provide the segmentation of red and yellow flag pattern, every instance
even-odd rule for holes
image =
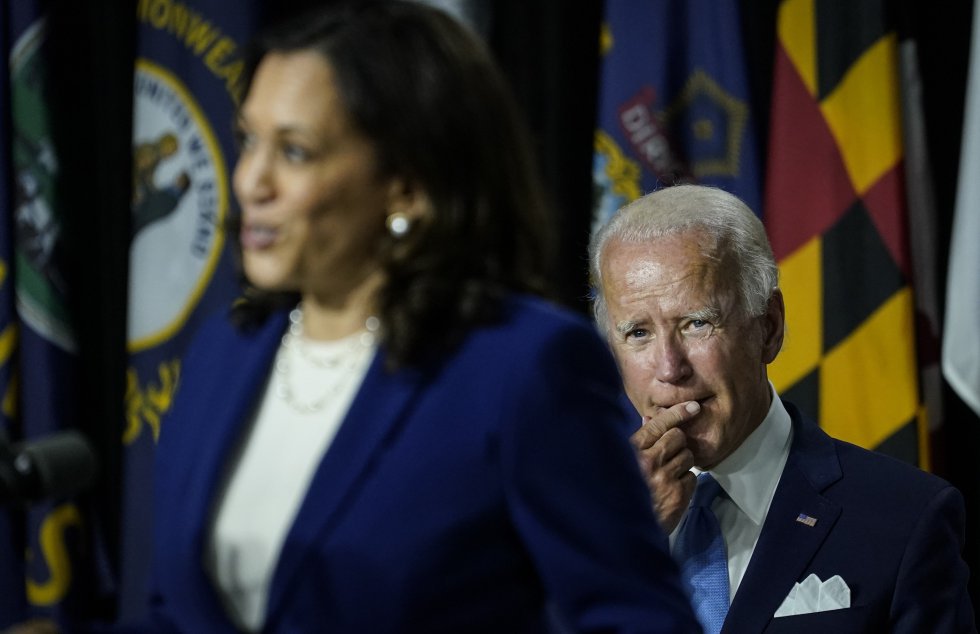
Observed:
[[[787,334],[783,350],[770,371],[777,390],[814,417],[830,435],[928,467],[926,426],[920,402],[915,346],[914,312],[904,180],[901,112],[896,34],[887,27],[882,0],[785,0],[779,7],[765,206],[766,223],[779,265],[787,310]]]

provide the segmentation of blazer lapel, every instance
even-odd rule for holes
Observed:
[[[269,599],[268,622],[273,623],[289,587],[305,559],[306,546],[313,543],[336,522],[347,500],[356,494],[358,486],[389,434],[393,433],[404,419],[402,414],[418,393],[424,377],[420,371],[408,369],[390,372],[384,368],[384,354],[379,352],[375,357],[343,423],[317,470],[284,545],[274,576]]]
[[[208,416],[205,428],[197,435],[198,457],[194,464],[197,471],[196,477],[203,477],[202,481],[210,483],[211,497],[205,501],[209,506],[213,497],[219,494],[214,483],[220,483],[229,454],[237,448],[239,434],[247,427],[257,401],[261,396],[285,327],[285,315],[272,315],[258,331],[250,335],[235,335],[241,338],[230,346],[220,349],[221,371],[207,371],[205,376],[197,377],[208,384],[198,390],[199,398],[207,403]],[[221,394],[234,395],[249,395],[241,398],[219,398]]]
[[[806,568],[840,516],[841,506],[821,496],[821,492],[842,476],[833,440],[813,424],[803,421],[798,411],[787,402],[787,407],[793,419],[794,435],[793,445],[749,565],[737,591],[725,622],[722,632],[761,632]]]
[[[181,420],[165,420],[161,444],[169,442],[166,425],[183,425],[176,437],[181,443],[175,447],[178,453],[167,453],[168,459],[179,461],[180,469],[172,468],[179,481],[173,488],[179,496],[169,501],[167,512],[184,519],[174,524],[171,540],[190,547],[203,558],[210,527],[209,522],[215,498],[220,495],[223,476],[229,457],[237,446],[240,433],[247,426],[255,401],[259,397],[284,327],[284,318],[271,317],[257,332],[245,335],[233,333],[227,342],[223,332],[218,335],[217,352],[189,367],[180,389],[189,391],[187,397],[182,399],[185,410],[171,414]],[[193,596],[212,596],[213,602],[199,601],[199,610],[210,610],[215,623],[225,618],[218,608],[220,601],[214,587],[202,566],[196,562],[187,562],[186,570],[193,571],[183,579],[183,593]],[[224,398],[220,395],[249,395],[245,397]]]

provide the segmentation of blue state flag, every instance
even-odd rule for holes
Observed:
[[[15,360],[17,321],[14,307],[12,221],[13,197],[13,172],[11,162],[9,132],[10,128],[9,59],[12,35],[10,28],[7,3],[4,2],[0,11],[0,48],[3,52],[4,62],[0,68],[0,395],[3,399],[0,409],[0,451],[19,430],[14,415],[13,400],[6,397],[15,393]],[[22,551],[23,547],[22,515],[15,510],[8,507],[0,509],[0,629],[25,618],[26,603]]]
[[[594,161],[594,223],[603,223],[618,207],[660,187],[685,182],[696,182],[718,186],[742,198],[755,212],[760,213],[760,173],[737,0],[606,0],[602,33],[598,115]]]
[[[162,418],[170,407],[179,376],[182,355],[198,324],[211,313],[227,311],[240,290],[229,243],[237,237],[226,235],[226,223],[232,212],[230,172],[235,156],[232,127],[236,107],[243,95],[245,75],[243,49],[259,23],[259,2],[228,3],[222,0],[195,0],[167,2],[140,0],[136,5],[137,47],[134,82],[132,240],[130,248],[126,409],[123,434],[123,472],[120,618],[126,619],[140,615],[144,604],[151,546],[152,507],[151,500],[154,450]]]
[[[58,200],[60,169],[52,123],[56,107],[49,95],[49,41],[45,1],[2,2],[4,66],[3,91],[3,164],[0,206],[0,345],[3,426],[15,440],[28,441],[78,426],[78,349],[74,320],[70,310],[76,285],[66,258],[69,237],[64,230],[66,207]],[[3,619],[14,620],[30,615],[55,619],[66,629],[102,596],[104,586],[93,578],[94,532],[87,515],[74,499],[60,496],[31,505],[20,516],[6,517],[0,531],[14,536],[3,544],[13,550],[3,553]],[[10,581],[6,576],[12,572],[21,579]]]

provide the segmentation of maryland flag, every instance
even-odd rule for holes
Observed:
[[[883,0],[785,0],[779,7],[765,209],[767,229],[779,264],[787,312],[787,332],[784,348],[770,372],[777,390],[812,415],[830,435],[928,467],[925,418],[920,403],[914,336],[914,312],[905,197],[901,114],[896,34],[886,26]]]

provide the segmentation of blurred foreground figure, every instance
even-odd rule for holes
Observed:
[[[440,10],[393,0],[320,10],[272,30],[258,41],[237,123],[241,152],[232,183],[242,211],[238,233],[246,289],[242,302],[204,327],[185,357],[175,404],[163,422],[156,458],[155,525],[151,602],[146,629],[188,632],[544,632],[554,620],[582,632],[685,632],[698,630],[629,443],[629,418],[616,401],[620,385],[613,358],[589,322],[540,299],[547,287],[552,221],[546,212],[528,142],[502,78],[479,40]]]

